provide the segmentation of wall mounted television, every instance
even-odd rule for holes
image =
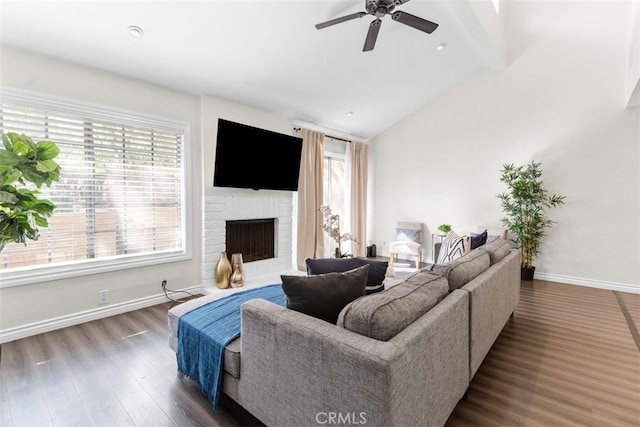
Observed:
[[[258,190],[262,189],[277,190],[298,191],[298,185],[302,146],[302,138],[266,130],[219,118],[218,127],[214,168],[214,187],[244,188]]]

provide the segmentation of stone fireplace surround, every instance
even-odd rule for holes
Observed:
[[[201,270],[201,284],[206,294],[216,290],[214,279],[214,268],[222,251],[226,251],[225,242],[226,221],[231,220],[260,219],[265,218],[275,218],[275,258],[244,263],[245,284],[250,285],[270,281],[279,281],[279,274],[285,273],[289,274],[293,272],[293,195],[289,193],[278,194],[274,192],[265,192],[265,195],[238,196],[232,195],[206,195],[204,204],[202,244],[203,262]]]

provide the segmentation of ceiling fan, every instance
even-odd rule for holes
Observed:
[[[314,26],[318,29],[322,29],[340,23],[369,15],[376,16],[375,20],[371,22],[364,44],[363,51],[370,51],[374,49],[375,45],[382,21],[381,19],[386,15],[391,15],[393,20],[430,34],[438,27],[438,24],[402,11],[394,11],[395,7],[408,2],[410,0],[365,0],[365,7],[366,11],[358,12],[320,23]]]

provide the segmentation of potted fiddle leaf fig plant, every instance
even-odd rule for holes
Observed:
[[[501,173],[500,181],[507,185],[508,191],[498,194],[505,217],[502,220],[504,225],[517,236],[516,241],[519,245],[521,253],[521,279],[526,280],[533,280],[535,269],[532,259],[538,255],[541,242],[545,234],[545,230],[555,224],[548,216],[546,209],[564,204],[565,196],[555,195],[550,195],[543,187],[541,164],[533,161],[531,163],[517,167],[512,164],[504,164]]]
[[[6,133],[2,132],[2,146],[0,150],[0,251],[2,251],[7,243],[26,243],[27,239],[35,240],[39,239],[39,227],[48,227],[47,217],[51,216],[55,208],[54,204],[48,200],[40,197],[40,189],[43,184],[50,186],[52,182],[59,180],[60,167],[53,159],[59,154],[59,150],[55,143],[48,141],[41,141],[35,142],[28,136],[12,132]]]

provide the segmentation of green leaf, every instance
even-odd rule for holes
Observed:
[[[36,162],[36,168],[38,171],[46,173],[54,171],[58,168],[58,164],[55,161],[51,160],[40,160]]]
[[[23,161],[22,160],[21,157],[14,153],[15,152],[4,150],[0,150],[0,165],[14,165],[19,163]]]
[[[36,158],[39,160],[50,160],[56,157],[59,153],[59,149],[53,142],[47,141],[40,141],[36,144],[37,148],[37,153]]]
[[[38,190],[33,190],[29,188],[19,188],[16,192],[18,198],[22,200],[31,200],[35,201],[39,195],[40,194]]]
[[[0,190],[0,204],[4,205],[7,204],[13,204],[17,203],[18,199],[15,195],[9,192]]]
[[[36,214],[34,214],[34,216],[35,224],[40,227],[48,227],[48,222],[46,218],[40,215]]]
[[[12,151],[12,144],[7,134],[3,133],[2,134],[2,140],[4,148],[9,151]]]
[[[40,200],[36,203],[30,204],[26,207],[31,210],[39,213],[43,215],[50,216],[55,208],[55,205],[51,202],[47,200]]]
[[[44,183],[48,186],[50,186],[51,183],[59,180],[59,174],[60,170],[58,166],[55,170],[49,172],[48,177],[45,181]]]
[[[19,170],[15,169],[11,169],[7,171],[0,173],[0,187],[11,184],[17,181],[22,177],[22,173]]]
[[[38,171],[36,167],[30,164],[25,164],[27,165],[23,165],[22,172],[25,179],[35,184],[39,189],[47,178],[46,174]]]
[[[14,133],[9,135],[14,137],[12,138],[13,144],[13,152],[32,158],[37,152],[37,147],[31,138],[25,135],[19,135]]]

